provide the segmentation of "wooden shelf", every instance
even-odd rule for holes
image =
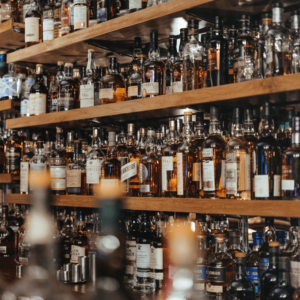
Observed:
[[[13,180],[19,180],[19,175],[17,178],[16,176],[14,177],[10,174],[6,173],[2,173],[1,175],[0,173],[0,183],[12,183]]]
[[[20,111],[20,103],[19,101],[7,100],[3,100],[1,101],[0,102],[0,115],[2,115],[6,113],[12,112],[17,110]]]
[[[56,125],[68,127],[82,126],[82,120],[91,120],[105,122],[123,122],[135,120],[135,121],[153,118],[167,117],[183,115],[183,111],[188,107],[196,109],[208,109],[210,104],[214,104],[225,107],[229,105],[231,110],[233,105],[238,105],[245,104],[245,101],[254,105],[261,105],[262,101],[269,100],[275,102],[279,102],[284,99],[282,105],[287,104],[287,98],[291,103],[298,100],[299,92],[294,90],[299,89],[298,84],[300,78],[300,74],[292,74],[294,75],[283,76],[235,84],[224,85],[222,86],[166,95],[143,99],[122,102],[97,106],[41,115],[37,116],[12,119],[6,121],[6,129],[33,127],[52,127]]]
[[[214,200],[210,199],[196,199],[164,198],[156,198],[136,197],[134,198],[124,198],[124,209],[135,210],[160,211],[181,212],[187,212],[213,214],[243,215],[256,216],[290,217],[299,217],[300,205],[300,201],[281,201],[277,200],[263,201],[257,201],[253,200],[249,201],[227,200],[223,199]],[[79,196],[67,195],[65,196],[53,196],[53,205],[57,206],[76,207],[95,208],[100,206],[99,196]],[[30,204],[30,195],[10,194],[6,194],[5,199],[5,203]]]
[[[18,31],[24,31],[24,29],[25,25],[21,23],[16,23],[12,20],[9,20],[5,22],[0,24],[0,49],[3,50],[15,50],[25,46],[24,35],[25,34]]]

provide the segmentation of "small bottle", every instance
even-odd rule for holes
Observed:
[[[40,13],[38,5],[37,0],[31,0],[31,4],[29,9],[25,17],[25,47],[27,47],[41,43],[43,38],[43,37],[42,14]]]
[[[240,231],[230,231],[229,234],[229,241],[230,245],[228,249],[227,248],[227,253],[229,253],[232,257],[232,258],[236,260],[236,254],[240,253],[244,253],[243,252],[241,248],[241,235]]]
[[[177,48],[176,50],[177,38],[174,36],[169,36],[169,46],[167,59],[166,64],[166,94],[172,94],[173,92],[172,86],[174,74],[173,73],[173,66],[175,62],[175,58],[177,57]]]
[[[53,1],[49,1],[44,8],[43,13],[43,43],[44,41],[53,40],[54,38],[54,6]]]
[[[87,3],[87,0],[75,0],[74,3],[74,31],[87,28],[89,23],[89,15]]]
[[[2,79],[2,87],[1,100],[7,100],[9,99],[14,100],[18,100],[17,83],[16,68],[15,64],[8,64],[8,73],[3,76]]]

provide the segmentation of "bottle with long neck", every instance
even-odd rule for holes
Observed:
[[[300,16],[298,11],[296,10],[291,12],[291,20],[292,40],[292,64],[291,73],[299,73],[300,71],[299,58],[300,60],[300,34],[299,21]]]
[[[169,44],[168,55],[166,63],[166,94],[171,94],[173,93],[172,86],[174,74],[173,66],[175,62],[176,56],[177,58],[177,51],[176,47],[177,39],[176,37],[171,35],[170,37],[169,35]]]
[[[228,31],[229,35],[228,38],[228,83],[232,83],[236,82],[236,78],[234,72],[234,53],[235,41],[237,37],[238,33],[237,29],[235,24],[231,24]]]

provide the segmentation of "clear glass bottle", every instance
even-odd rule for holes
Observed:
[[[173,73],[173,66],[175,62],[175,60],[177,56],[177,48],[176,50],[177,43],[177,39],[175,36],[171,35],[169,37],[169,45],[167,58],[166,65],[166,94],[171,94],[173,93],[173,89],[172,86],[174,74]]]
[[[299,229],[298,222],[298,218],[291,218],[290,221],[291,225],[288,232],[288,244],[285,250],[282,251],[281,255],[284,256],[290,257],[292,259],[296,257],[299,245],[298,236],[298,227]]]
[[[18,99],[17,86],[17,81],[16,68],[15,64],[8,64],[8,73],[3,76],[2,79],[2,87],[1,100],[9,100],[7,99],[16,100],[20,100]]]
[[[70,263],[71,251],[71,241],[75,233],[75,229],[73,223],[73,222],[70,217],[69,213],[67,213],[66,218],[65,218],[61,232],[62,239],[64,251],[63,252],[63,264],[65,264]]]
[[[7,138],[5,146],[6,149],[5,154],[5,173],[9,173],[16,176],[20,175],[20,165],[22,149],[22,142],[16,130],[12,130],[12,135]]]
[[[58,110],[58,99],[59,85],[64,78],[65,77],[64,72],[64,62],[62,61],[58,61],[57,64],[57,73],[52,84],[50,82],[49,92],[50,104],[50,112],[57,112]]]
[[[74,0],[74,8],[73,6],[74,14],[74,31],[75,31],[87,28],[89,23],[89,13],[87,4],[87,0]]]
[[[67,133],[66,148],[66,155],[67,163],[72,161],[73,160],[74,152],[74,131],[70,131]]]
[[[39,7],[37,1],[38,0],[31,0],[31,3],[27,13],[26,12],[25,21],[25,47],[28,47],[41,43],[43,38],[42,13],[39,11]]]
[[[50,0],[45,6],[43,12],[43,43],[44,41],[53,40],[54,38],[54,5],[53,0]]]
[[[234,72],[234,53],[235,41],[237,37],[238,33],[237,29],[235,24],[231,24],[228,30],[228,73],[228,83],[234,83],[236,82],[236,78]]]
[[[291,12],[291,21],[292,41],[292,51],[291,55],[292,63],[291,73],[296,73],[300,72],[300,42],[299,19],[300,18],[299,13],[297,10]]]

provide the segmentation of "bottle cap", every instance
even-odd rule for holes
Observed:
[[[220,16],[215,16],[214,21],[214,29],[219,29],[220,31],[223,27],[223,24],[222,17]]]
[[[127,125],[127,134],[130,135],[134,135],[135,133],[135,124],[130,123],[128,124]]]
[[[193,121],[192,120],[192,112],[188,111],[189,112],[184,112],[184,123],[189,122]]]
[[[175,119],[174,118],[170,118],[169,121],[169,130],[171,131],[175,131],[176,125]]]
[[[148,137],[153,136],[155,136],[155,130],[153,128],[149,127],[148,129],[147,127],[147,135]]]
[[[288,257],[282,256],[284,257],[279,257],[279,270],[285,270],[288,274],[290,271],[290,258]]]
[[[238,258],[245,258],[246,256],[247,255],[243,252],[237,252],[236,254],[235,252],[235,257]]]
[[[146,134],[146,129],[145,128],[141,128],[139,129],[141,137],[145,136]]]
[[[88,49],[88,52],[94,53],[94,49]]]
[[[269,247],[274,248],[281,246],[279,245],[281,244],[277,241],[273,241],[269,243]]]
[[[191,19],[193,20],[189,20],[188,23],[188,28],[191,29],[198,29],[199,27],[199,21],[195,19]]]
[[[73,67],[73,63],[65,63],[65,67]]]

